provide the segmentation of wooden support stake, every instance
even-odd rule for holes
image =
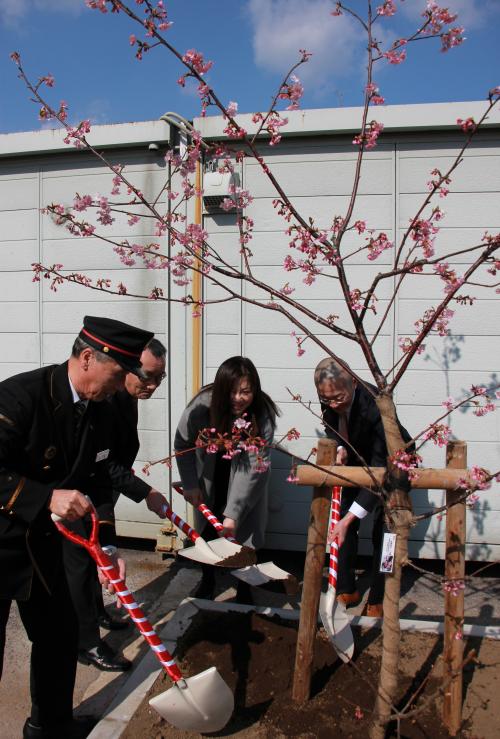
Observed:
[[[460,589],[457,596],[445,591],[444,650],[443,657],[445,686],[443,708],[443,721],[451,736],[456,736],[461,727],[463,678],[461,668],[463,661],[464,644],[462,639],[457,639],[455,635],[462,633],[464,620],[464,591]],[[454,503],[463,492],[462,490],[446,491],[446,506],[452,506],[447,509],[446,522],[445,580],[463,581],[465,573],[466,502]],[[447,468],[465,468],[467,463],[467,444],[462,441],[452,441],[447,446]],[[459,672],[447,685],[446,682],[454,671]]]
[[[292,695],[293,700],[299,703],[307,701],[310,695],[314,642],[316,632],[326,546],[329,514],[331,499],[331,487],[314,487],[310,511],[310,515],[304,573],[299,625]],[[337,442],[329,439],[319,439],[316,464],[323,466],[333,465],[336,455]]]

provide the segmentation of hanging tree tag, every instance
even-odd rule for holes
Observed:
[[[396,534],[385,532],[383,537],[381,559],[379,571],[382,573],[393,573],[395,548],[396,544]]]

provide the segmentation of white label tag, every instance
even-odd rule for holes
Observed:
[[[385,532],[383,538],[381,558],[379,571],[382,573],[392,573],[393,571],[396,540],[396,534]]]
[[[105,450],[99,451],[96,456],[96,462],[99,462],[108,458],[110,452],[109,448]]]

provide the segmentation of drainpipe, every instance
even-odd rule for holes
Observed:
[[[192,395],[194,396],[200,389],[202,385],[202,319],[200,315],[199,319],[193,316],[192,321]],[[202,223],[201,170],[201,162],[198,160],[196,164],[195,181],[195,192],[194,223],[201,227]],[[202,298],[202,276],[200,272],[194,271],[192,281],[192,296],[194,301],[200,302]],[[198,269],[201,265],[200,260],[196,258],[195,265]]]

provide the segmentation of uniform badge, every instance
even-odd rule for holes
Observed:
[[[57,452],[57,448],[55,446],[51,445],[44,451],[44,458],[48,460],[52,459],[56,456]]]

